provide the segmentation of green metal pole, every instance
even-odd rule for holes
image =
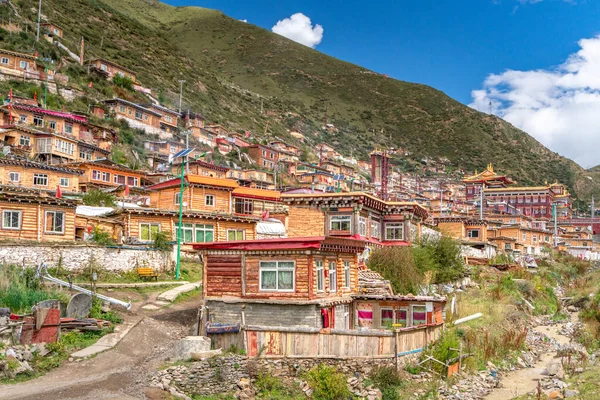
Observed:
[[[179,216],[177,238],[177,257],[176,264],[175,279],[179,280],[180,276],[180,260],[181,252],[182,230],[182,222],[183,200],[184,184],[185,174],[184,176],[185,170],[185,161],[186,160],[182,159],[181,167],[181,171],[180,180],[181,178],[180,187],[180,193]]]

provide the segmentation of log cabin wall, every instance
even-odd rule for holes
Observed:
[[[183,200],[189,205],[182,207],[186,211],[198,211],[227,213],[231,213],[231,192],[193,185],[184,188]],[[181,192],[179,186],[172,187],[159,190],[150,193],[150,206],[161,209],[174,210],[179,210],[179,204],[175,204],[175,195]],[[214,206],[206,205],[206,195],[214,195]]]
[[[13,239],[55,242],[60,241],[75,241],[75,206],[63,206],[48,204],[25,202],[21,203],[13,202],[0,201],[0,236],[4,239]],[[63,231],[59,233],[51,233],[46,227],[49,212],[64,212]],[[20,228],[7,228],[4,222],[5,215],[4,211],[16,211],[20,213]]]
[[[221,296],[225,295],[238,296],[242,296],[242,264],[243,260],[241,255],[209,255],[204,259],[207,266],[204,282],[205,292],[207,296]]]
[[[288,237],[300,237],[321,236],[325,236],[325,213],[318,208],[307,206],[290,205],[287,220],[286,228]]]

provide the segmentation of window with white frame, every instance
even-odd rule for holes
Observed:
[[[96,170],[92,170],[92,180],[101,180],[101,171]]]
[[[23,124],[27,123],[27,115],[20,115],[19,118],[19,122]]]
[[[66,123],[65,121],[64,126],[64,132],[68,134],[72,134],[73,132],[73,124],[71,123]]]
[[[350,288],[351,274],[351,266],[349,261],[344,261],[344,288]]]
[[[242,229],[231,229],[227,230],[227,235],[228,241],[235,241],[244,240],[244,230]]]
[[[335,261],[331,261],[328,265],[329,281],[329,288],[330,292],[336,292],[337,290],[337,265]]]
[[[323,261],[316,261],[315,263],[316,275],[317,292],[323,292],[324,290],[324,278],[325,280]]]
[[[195,242],[214,242],[214,225],[202,224],[195,224]]]
[[[29,62],[24,61],[20,61],[20,67],[21,69],[25,69],[29,68]]]
[[[180,192],[176,192],[174,195],[174,203],[175,205],[179,205],[181,201],[181,194]]]
[[[133,177],[129,176],[131,177],[127,177],[127,184],[130,186],[135,187],[139,187],[139,181],[137,177]]]
[[[114,174],[113,177],[113,181],[115,184],[124,185],[126,182],[126,177],[122,175]]]
[[[45,216],[45,232],[50,233],[64,233],[65,223],[65,213],[58,211],[46,211]]]
[[[8,65],[9,63],[9,58],[5,57],[2,57],[1,59],[1,63],[5,65]]]
[[[182,225],[182,234],[181,238],[184,243],[189,243],[194,241],[193,237],[194,233],[194,224],[189,223],[185,223],[183,224]],[[180,236],[179,235],[179,228],[177,225],[176,230],[176,235]]]
[[[70,179],[65,177],[61,177],[59,180],[59,185],[63,187],[69,187],[70,185]]]
[[[105,64],[101,64],[100,67],[101,70],[104,71],[108,71],[108,66]]]
[[[170,153],[174,154],[177,153],[177,146],[175,145],[170,145]]]
[[[205,198],[205,205],[208,206],[214,206],[215,204],[215,196],[213,195],[206,195]]]
[[[402,223],[386,223],[385,226],[385,240],[393,241],[396,240],[404,240],[404,224]]]
[[[30,146],[30,138],[29,136],[21,135],[20,138],[19,144],[22,146]]]
[[[426,306],[417,305],[413,305],[412,308],[412,324],[413,326],[422,325],[427,323],[427,317]]]
[[[140,240],[145,241],[154,241],[157,235],[160,231],[160,224],[156,223],[140,223],[140,227],[139,236]]]
[[[292,261],[261,261],[259,265],[260,275],[260,291],[281,291],[290,292],[294,291],[295,277],[295,263]]]
[[[60,139],[55,139],[54,144],[54,149],[59,152],[70,155],[74,155],[75,146],[73,143]]]
[[[19,183],[20,181],[20,173],[18,172],[9,172],[9,181],[13,183]]]
[[[56,130],[56,121],[49,121],[49,124],[48,125],[51,130]]]
[[[367,222],[366,218],[362,217],[359,217],[359,235],[365,237],[367,236]]]
[[[80,159],[85,160],[92,160],[92,152],[89,151],[84,149],[80,149],[79,156]]]
[[[173,119],[171,116],[167,115],[165,115],[165,121],[170,123],[174,120]]]
[[[351,229],[351,216],[343,215],[334,215],[330,216],[330,230],[339,231],[350,231]]]
[[[522,240],[525,241],[527,240],[527,233],[523,233],[522,236]]]
[[[3,229],[14,230],[21,229],[21,216],[22,212],[14,210],[4,210],[2,214],[2,225]]]
[[[46,174],[34,174],[33,177],[33,184],[36,186],[47,186],[48,184],[48,175]]]
[[[120,105],[119,107],[119,111],[122,113],[125,113],[126,111],[126,107],[124,105]]]
[[[371,237],[374,238],[381,239],[380,232],[380,223],[376,221],[371,221]]]
[[[536,243],[537,241],[537,235],[532,235],[532,239],[533,243]]]
[[[34,115],[33,120],[34,125],[37,127],[43,127],[44,125],[44,119],[43,117],[38,115]]]
[[[480,236],[480,230],[477,229],[467,230],[467,237],[470,238],[479,238]]]
[[[110,182],[111,178],[111,173],[107,172],[102,172],[102,181],[106,182]]]
[[[143,113],[141,111],[137,110],[135,112],[135,118],[141,120],[143,117]]]

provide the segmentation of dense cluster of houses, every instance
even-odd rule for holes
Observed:
[[[290,141],[277,138],[260,142],[248,131],[231,131],[221,124],[206,124],[200,112],[176,111],[159,104],[131,70],[107,59],[95,58],[88,61],[89,70],[110,80],[127,78],[139,92],[147,94],[148,102],[138,102],[118,97],[90,105],[89,113],[58,111],[43,108],[37,100],[10,95],[0,109],[2,124],[0,128],[4,157],[0,158],[1,239],[46,242],[68,242],[91,239],[96,228],[107,232],[117,245],[151,246],[159,234],[174,242],[180,236],[184,250],[201,254],[204,268],[204,295],[211,322],[263,326],[287,326],[344,331],[382,331],[393,327],[406,329],[443,324],[444,298],[393,293],[389,283],[365,266],[372,249],[385,246],[408,246],[436,230],[460,240],[466,262],[488,262],[503,254],[510,261],[534,267],[536,257],[544,256],[546,248],[557,248],[583,258],[596,258],[599,248],[587,223],[572,219],[572,198],[564,185],[556,183],[532,187],[518,187],[510,178],[496,173],[491,164],[483,172],[460,179],[449,179],[441,166],[431,160],[423,160],[428,177],[417,174],[402,174],[387,165],[388,152],[375,150],[368,161],[343,156],[327,143],[316,144],[311,158],[301,152],[306,139],[301,132],[289,131]],[[125,120],[129,126],[144,131],[144,157],[133,168],[111,161],[111,151],[120,133],[104,122],[110,120]],[[38,64],[36,56],[0,50],[0,73],[15,76],[33,74],[46,81],[57,74]],[[117,199],[116,205],[84,206],[81,196],[94,190],[110,193]],[[217,151],[222,154],[235,153],[245,169],[230,161],[219,165],[203,160],[204,154]],[[62,38],[60,27],[47,25],[48,36]],[[173,156],[189,147],[194,147],[186,161]]]

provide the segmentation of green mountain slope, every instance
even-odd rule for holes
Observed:
[[[194,7],[172,7],[154,0],[44,0],[44,13],[52,20],[65,28],[66,40],[75,45],[82,34],[85,38],[88,55],[103,56],[136,70],[142,82],[162,92],[168,103],[178,104],[178,79],[185,79],[184,104],[206,114],[208,120],[225,124],[235,130],[250,130],[259,137],[268,129],[268,136],[291,138],[286,131],[297,128],[307,136],[309,146],[324,140],[334,145],[343,153],[365,158],[373,147],[395,146],[405,148],[410,153],[409,160],[396,160],[409,168],[415,168],[423,157],[447,158],[450,167],[473,171],[493,162],[497,169],[526,184],[557,180],[566,183],[580,196],[587,197],[593,192],[600,195],[600,172],[585,170],[573,162],[547,149],[529,135],[500,119],[471,109],[431,87],[391,79],[358,66],[338,60],[253,25],[230,18],[218,11]],[[320,128],[325,121],[334,124],[339,132],[326,132]],[[34,7],[34,0],[20,0],[24,11]]]

